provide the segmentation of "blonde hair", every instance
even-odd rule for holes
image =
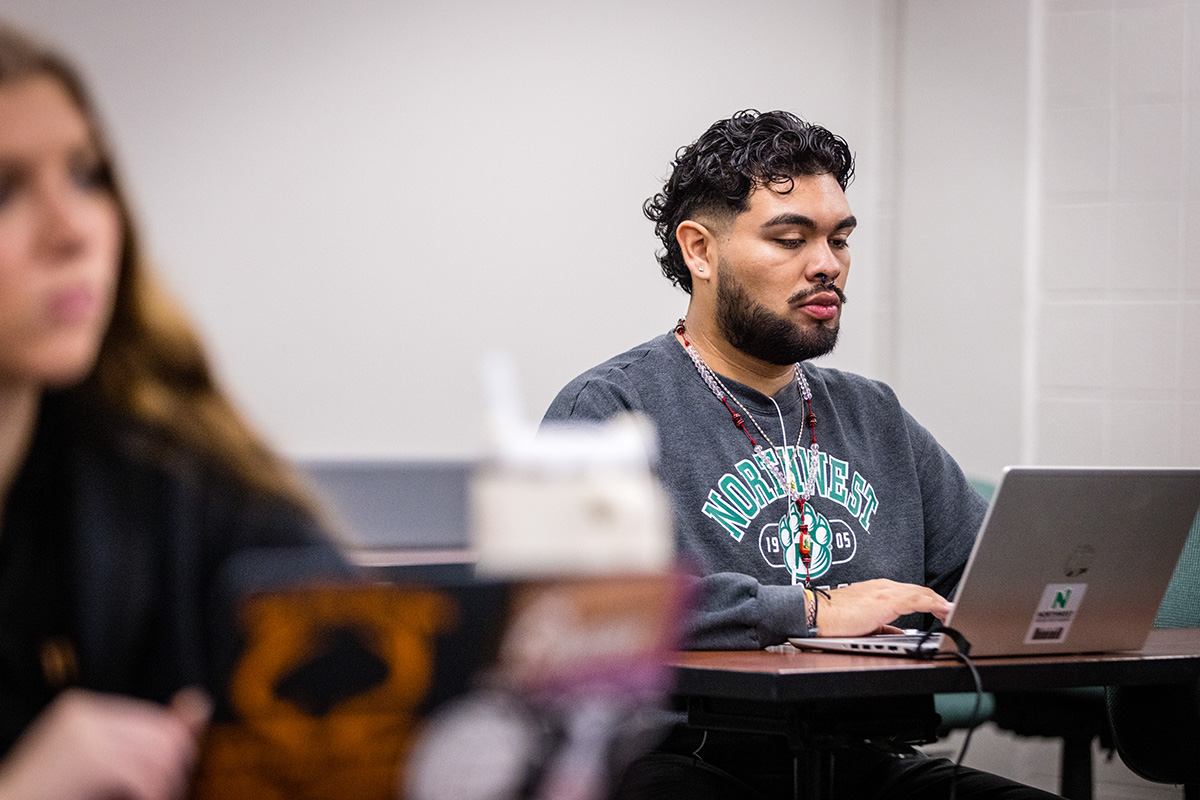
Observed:
[[[284,500],[312,513],[316,511],[313,497],[289,465],[272,451],[249,426],[217,384],[201,341],[185,314],[153,276],[138,237],[130,206],[122,189],[99,120],[77,72],[64,58],[22,33],[0,23],[0,85],[29,77],[51,76],[61,83],[90,125],[121,221],[123,241],[112,319],[102,341],[93,369],[73,391],[90,404],[97,401],[103,409],[142,424],[164,444],[200,459],[257,492]]]

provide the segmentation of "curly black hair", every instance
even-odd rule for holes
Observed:
[[[680,223],[704,212],[721,216],[733,216],[748,209],[747,198],[755,187],[776,184],[790,184],[796,176],[832,174],[844,191],[853,178],[854,157],[845,140],[820,126],[813,125],[786,111],[762,112],[748,108],[713,124],[699,139],[677,151],[671,173],[662,190],[644,203],[643,212],[655,225],[655,232],[665,247],[656,254],[664,276],[690,294],[693,283],[674,233]]]

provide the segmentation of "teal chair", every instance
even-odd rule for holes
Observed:
[[[1117,751],[1126,765],[1135,773],[1151,781],[1184,785],[1185,800],[1200,800],[1200,685],[1187,686],[1136,686],[1110,687],[1106,690],[1107,710]],[[1154,624],[1159,628],[1200,628],[1200,513],[1198,513]]]

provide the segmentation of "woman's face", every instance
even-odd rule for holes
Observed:
[[[0,84],[0,388],[61,386],[81,379],[90,371],[112,311],[122,243],[120,215],[87,120],[55,77],[38,75]]]

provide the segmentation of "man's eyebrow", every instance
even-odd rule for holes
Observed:
[[[782,213],[768,220],[763,224],[763,228],[787,225],[810,228],[817,228],[816,223],[809,217],[794,213]],[[855,228],[858,224],[855,216],[851,215],[836,223],[834,230],[841,230],[847,228]]]

